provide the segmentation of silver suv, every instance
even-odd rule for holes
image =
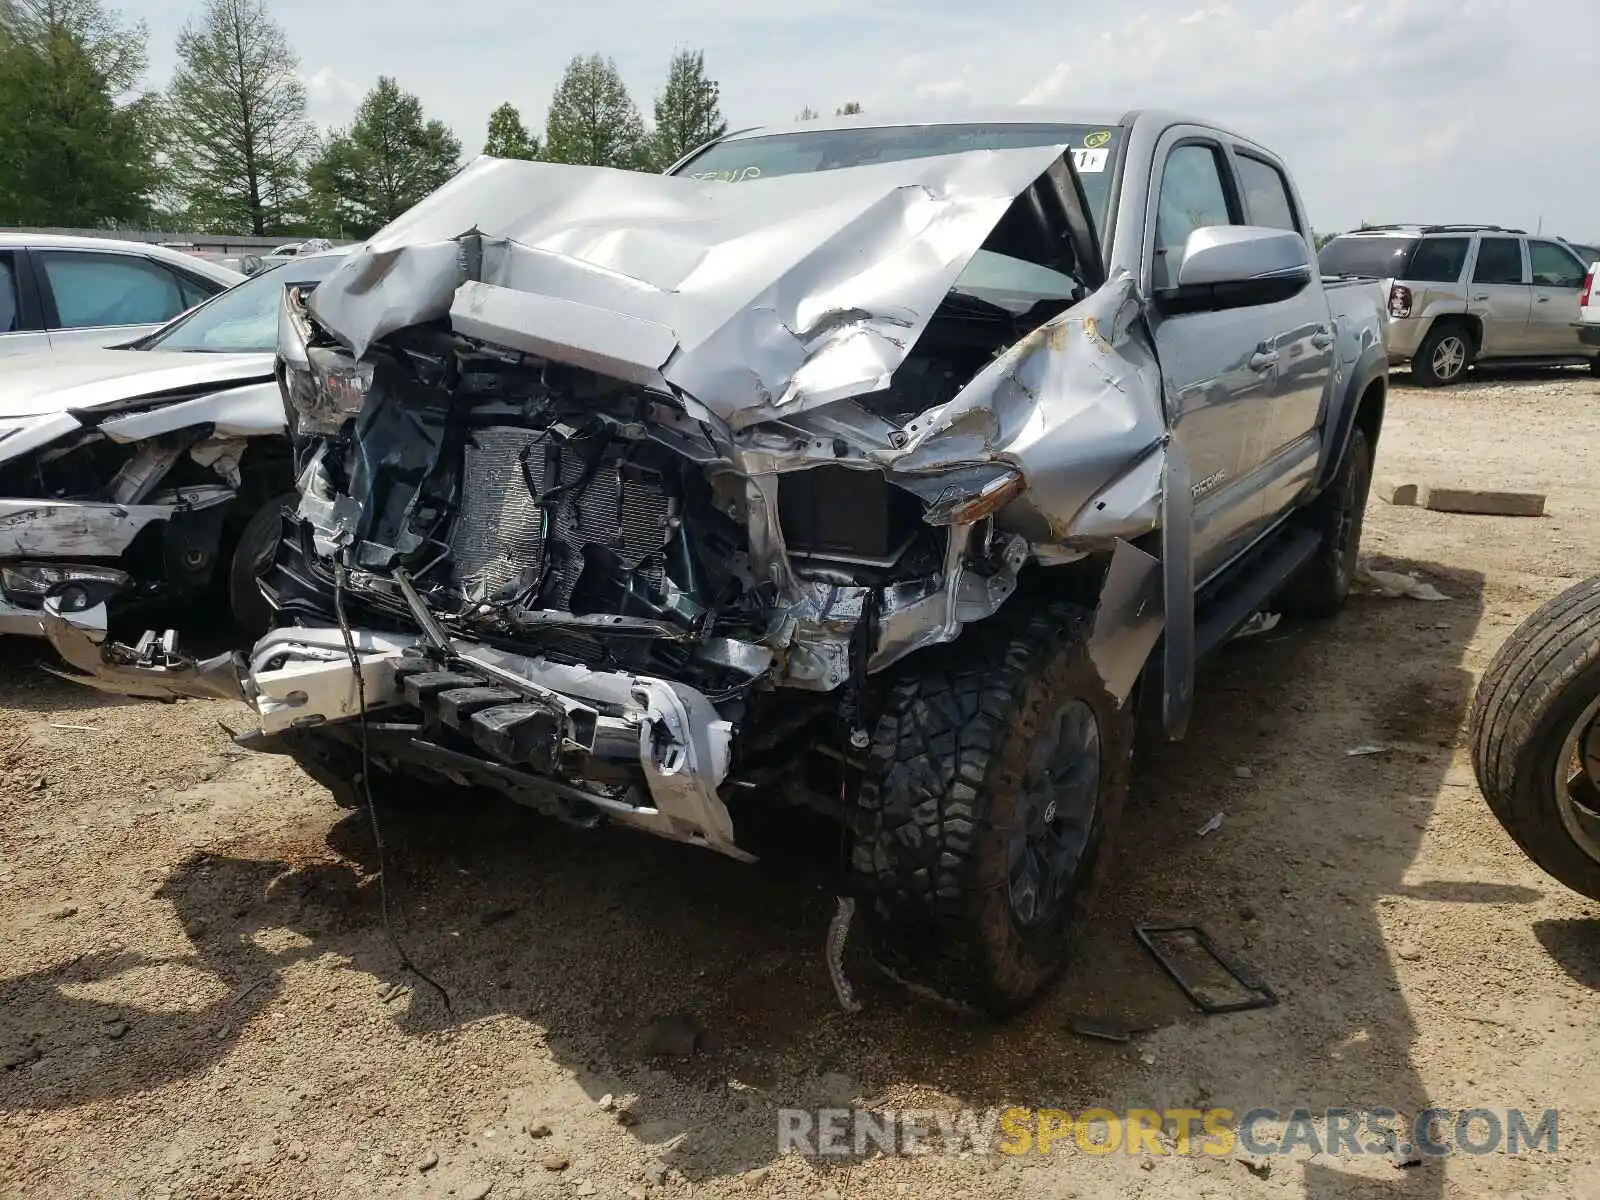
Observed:
[[[1319,253],[1324,275],[1355,275],[1381,279],[1387,287],[1388,347],[1391,364],[1410,362],[1416,380],[1427,387],[1457,383],[1475,361],[1545,365],[1587,364],[1600,375],[1600,336],[1581,325],[1580,298],[1587,266],[1564,241],[1491,225],[1388,225],[1366,228],[1331,239]]]

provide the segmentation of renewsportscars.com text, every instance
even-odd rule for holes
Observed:
[[[1054,1153],[1225,1156],[1243,1152],[1254,1155],[1414,1155],[1432,1157],[1559,1150],[1559,1110],[1527,1111],[1515,1108],[1426,1109],[1412,1117],[1387,1108],[1277,1109],[1262,1107],[1241,1111],[1227,1108],[1112,1109],[1092,1107],[1075,1113],[1064,1109],[1011,1107],[968,1110],[781,1109],[778,1113],[778,1152],[822,1156],[904,1155],[973,1153],[1017,1156]]]

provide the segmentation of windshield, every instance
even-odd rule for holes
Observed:
[[[1362,276],[1382,279],[1402,276],[1410,253],[1418,240],[1414,237],[1379,237],[1351,236],[1336,238],[1325,245],[1319,253],[1319,266],[1322,274],[1332,276]]]
[[[338,255],[324,255],[276,265],[221,293],[135,345],[140,350],[228,353],[273,351],[276,347],[279,305],[285,286],[321,282],[343,259]]]
[[[735,138],[716,143],[674,172],[697,179],[736,182],[986,149],[1012,149],[1057,144],[1070,145],[1097,232],[1103,238],[1110,193],[1124,133],[1123,128],[1057,124],[970,124],[831,129]]]

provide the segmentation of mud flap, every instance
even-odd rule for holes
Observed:
[[[1195,665],[1195,623],[1193,545],[1193,498],[1190,468],[1179,440],[1168,438],[1162,482],[1161,550],[1165,629],[1163,660],[1163,724],[1168,740],[1179,740],[1185,735],[1192,707]]]

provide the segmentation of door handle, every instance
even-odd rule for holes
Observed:
[[[1536,299],[1537,303],[1541,303],[1541,304],[1549,302],[1550,297],[1546,296],[1537,296]]]
[[[1334,334],[1324,326],[1313,333],[1310,340],[1313,347],[1320,350],[1329,348],[1334,343]]]
[[[1486,295],[1479,295],[1471,297],[1474,302],[1486,302],[1490,300],[1490,296]]]
[[[1251,369],[1258,372],[1263,372],[1276,366],[1279,360],[1279,353],[1275,350],[1259,350],[1248,359],[1248,364]]]

